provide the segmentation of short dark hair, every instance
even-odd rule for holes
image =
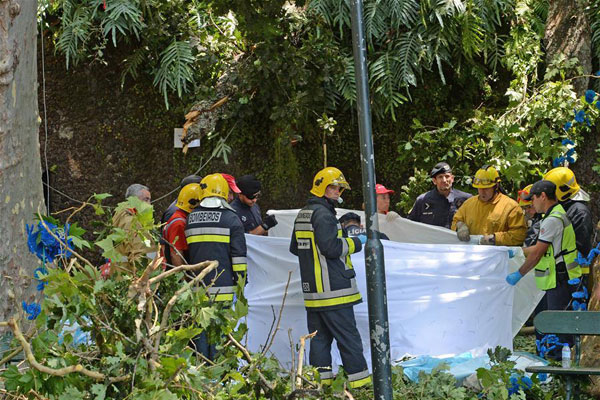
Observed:
[[[361,222],[361,217],[357,214],[352,212],[348,212],[339,218],[339,223],[342,224],[349,223],[347,222],[353,221],[357,222],[359,225]]]
[[[557,200],[556,193],[556,185],[552,182],[548,180],[541,180],[534,183],[530,190],[528,195],[523,198],[525,200],[531,200],[535,194],[538,196],[542,193],[545,193],[548,199],[553,200]]]

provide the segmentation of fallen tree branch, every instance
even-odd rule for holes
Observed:
[[[79,364],[69,366],[57,369],[48,367],[38,362],[35,357],[32,351],[31,346],[24,336],[17,322],[13,317],[7,322],[0,322],[0,326],[7,326],[11,328],[15,337],[19,342],[25,354],[25,357],[31,366],[41,372],[54,376],[64,376],[76,372],[80,373],[98,381],[102,381],[107,380],[112,383],[124,381],[130,378],[129,374],[117,377],[108,377],[104,374],[99,372],[90,370]]]
[[[312,339],[317,333],[317,331],[312,332],[312,333],[305,335],[300,338],[300,345],[298,359],[297,375],[296,382],[296,387],[301,389],[302,385],[302,380],[301,378],[303,367],[304,350],[307,339]]]
[[[154,344],[154,352],[153,357],[157,357],[162,333],[166,328],[172,307],[174,306],[180,296],[198,282],[202,280],[206,275],[218,267],[219,263],[216,261],[208,261],[194,265],[196,266],[202,266],[203,270],[195,277],[191,281],[187,283],[174,294],[168,302],[163,312],[162,318]],[[200,265],[205,264],[207,265]]]
[[[274,339],[279,329],[280,323],[282,318],[282,314],[284,307],[286,299],[291,278],[292,272],[293,271],[289,271],[288,276],[287,282],[285,287],[281,305],[279,312],[279,315],[277,320],[277,324],[274,331],[269,343],[263,350],[262,354],[265,355],[267,352],[271,347],[273,345]]]
[[[246,348],[242,345],[228,332],[227,336],[230,341],[241,351],[250,366],[253,364],[253,360],[250,354]],[[263,374],[257,368],[256,370],[260,379],[262,385],[270,391],[272,392],[273,388],[271,384],[267,381]]]
[[[151,285],[166,278],[171,275],[175,274],[182,271],[194,271],[205,268],[214,261],[204,261],[199,263],[191,265],[181,265],[166,271],[153,278],[149,279],[149,284]]]

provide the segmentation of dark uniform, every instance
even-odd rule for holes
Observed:
[[[237,198],[231,203],[231,206],[236,212],[243,225],[245,233],[248,233],[253,230],[259,226],[263,223],[261,215],[260,207],[256,204],[250,207],[243,203]]]
[[[450,229],[454,215],[467,198],[469,198],[473,195],[452,188],[447,198],[438,192],[437,187],[427,192],[418,196],[412,209],[408,216],[410,220],[443,227]]]
[[[527,220],[528,228],[526,233],[526,237],[524,241],[524,247],[530,247],[535,245],[537,241],[539,235],[540,227],[540,223],[543,215],[536,213],[533,218],[528,221]]]
[[[567,214],[567,216],[571,222],[576,236],[576,245],[578,252],[582,254],[583,257],[587,257],[592,248],[593,234],[594,229],[593,225],[591,212],[585,202],[569,200],[561,203]],[[588,273],[586,270],[584,273]]]
[[[317,331],[317,335],[311,340],[309,358],[310,364],[318,368],[323,383],[330,383],[333,378],[331,352],[332,340],[336,340],[345,371],[348,375],[349,384],[351,388],[362,386],[370,382],[370,376],[364,356],[360,335],[356,326],[353,305],[362,301],[356,282],[350,255],[361,250],[363,246],[357,237],[343,238],[341,226],[335,218],[336,213],[333,203],[325,197],[310,197],[307,206],[300,211],[295,221],[290,247],[290,252],[298,256],[309,332]]]
[[[209,208],[200,206],[188,215],[185,233],[189,249],[189,257],[192,264],[215,259],[219,264],[217,268],[205,276],[203,280],[204,284],[208,286],[218,276],[215,282],[206,290],[215,302],[233,302],[235,290],[238,279],[244,279],[247,271],[246,244],[243,227],[235,212],[226,208]],[[205,332],[194,340],[198,350],[210,359],[214,359],[215,353],[215,346],[208,343]]]

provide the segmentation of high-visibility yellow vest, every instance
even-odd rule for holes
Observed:
[[[556,287],[556,264],[564,262],[570,280],[582,276],[581,266],[575,261],[577,255],[575,234],[571,223],[567,216],[563,207],[558,203],[544,218],[557,218],[562,221],[563,229],[561,239],[561,249],[555,249],[551,242],[545,254],[535,267],[536,286],[541,290],[548,290]]]

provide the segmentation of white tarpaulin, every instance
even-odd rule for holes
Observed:
[[[404,243],[447,244],[466,245],[458,240],[455,232],[445,228],[415,222],[403,218],[399,218],[391,222],[387,222],[384,216],[379,215],[379,221],[380,231],[386,234],[392,241]],[[515,336],[531,314],[543,296],[543,292],[536,288],[534,274],[530,273],[520,280],[514,291],[512,322],[512,334]],[[269,230],[269,236],[290,238],[292,233],[294,220],[299,210],[270,210],[266,213],[276,215],[279,224]],[[524,261],[521,248],[513,248],[517,256],[509,260],[508,267],[510,272],[516,271]],[[364,225],[364,211],[343,209],[337,209],[338,218],[348,212],[353,212],[359,215]],[[495,247],[489,246],[476,246],[490,251]],[[428,258],[435,259],[435,254],[428,254]],[[443,258],[437,262],[444,263]],[[501,247],[506,251],[507,247]],[[388,285],[388,295],[390,294]]]
[[[508,256],[506,248],[494,247],[395,243],[384,240],[384,247],[392,361],[407,353],[418,355],[452,355],[470,351],[475,355],[483,354],[487,349],[500,345],[512,349],[511,321],[513,290],[504,280],[508,270]],[[307,334],[306,320],[297,258],[289,252],[289,238],[272,238],[247,235],[249,283],[245,291],[249,303],[248,328],[248,347],[257,352],[264,346],[276,316],[278,316],[289,272],[291,277],[281,321],[271,351],[282,364],[289,367],[292,348],[290,340],[296,345],[301,335]],[[362,252],[351,257],[357,273],[357,280],[364,302],[354,307],[366,359],[370,365],[370,355],[364,258]]]

